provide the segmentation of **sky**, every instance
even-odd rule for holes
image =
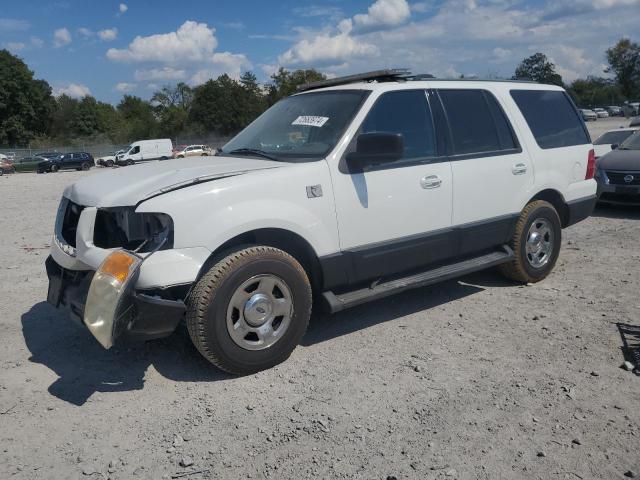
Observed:
[[[0,0],[0,46],[23,58],[38,78],[47,80],[57,95],[65,93],[78,98],[88,94],[115,105],[125,93],[148,98],[160,87],[183,81],[195,86],[226,72],[235,78],[249,69],[264,83],[277,68],[315,68],[332,77],[382,68],[409,68],[415,73],[430,73],[440,77],[471,76],[510,77],[521,59],[539,51],[549,56],[566,82],[589,75],[605,76],[605,51],[623,36],[640,42],[640,0],[327,0],[260,0],[130,0],[124,2],[107,0]]]

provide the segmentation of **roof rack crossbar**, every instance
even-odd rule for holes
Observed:
[[[343,85],[356,82],[379,81],[396,81],[405,79],[410,77],[411,73],[409,69],[401,68],[396,69],[385,69],[362,73],[314,82],[307,83],[297,87],[299,92],[320,88]]]

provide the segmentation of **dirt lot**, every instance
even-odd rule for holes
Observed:
[[[0,298],[0,479],[102,478],[123,479],[208,478],[519,479],[622,479],[627,471],[640,477],[640,377],[619,367],[624,362],[620,324],[640,327],[640,209],[599,209],[592,218],[565,231],[561,259],[550,279],[533,286],[516,286],[491,271],[401,295],[330,317],[317,314],[303,343],[288,362],[272,370],[244,378],[227,377],[201,359],[182,330],[165,340],[104,351],[92,337],[47,305],[44,266],[57,204],[64,187],[85,174],[75,172],[50,175],[24,174],[0,178]],[[625,336],[632,342],[640,339],[629,330]]]

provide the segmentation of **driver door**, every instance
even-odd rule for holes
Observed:
[[[403,90],[380,94],[371,108],[347,151],[354,148],[358,134],[374,132],[400,133],[404,139],[404,154],[400,160],[362,167],[362,171],[351,170],[343,156],[334,178],[334,191],[340,238],[341,252],[348,270],[349,283],[355,283],[409,270],[446,259],[454,254],[454,246],[450,234],[452,207],[452,179],[451,166],[438,144],[429,95],[425,90]]]

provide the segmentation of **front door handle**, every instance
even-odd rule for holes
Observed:
[[[521,175],[526,173],[527,171],[527,165],[523,163],[519,163],[514,165],[513,164],[512,171],[513,175]]]
[[[425,189],[432,189],[440,187],[442,184],[442,179],[437,175],[430,175],[423,177],[420,182],[422,188]]]

